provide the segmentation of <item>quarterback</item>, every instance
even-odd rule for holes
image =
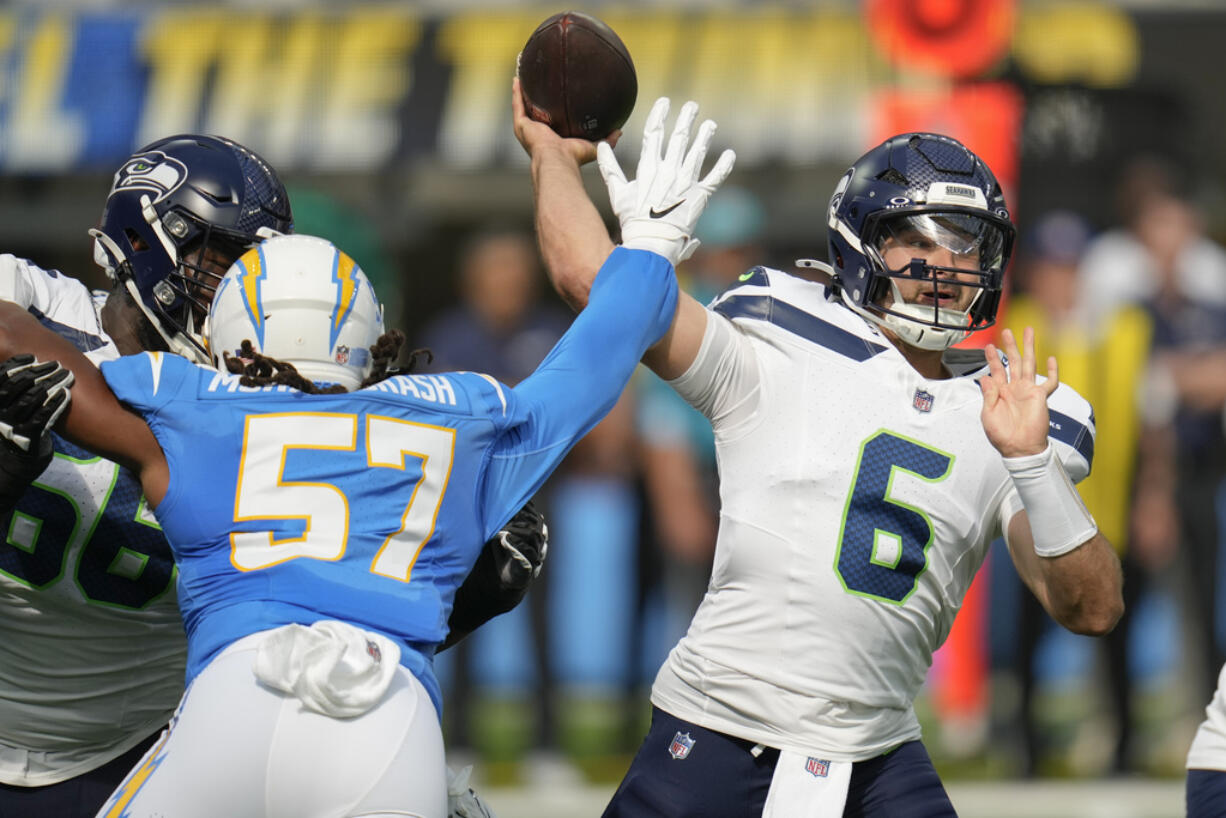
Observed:
[[[683,294],[666,344],[653,348],[643,360],[712,422],[721,478],[720,523],[711,583],[686,635],[671,652],[652,687],[653,724],[605,816],[788,816],[939,816],[955,812],[922,743],[912,703],[992,540],[1003,533],[1020,576],[1058,622],[1080,634],[1108,633],[1122,612],[1120,565],[1073,486],[1090,471],[1094,436],[1093,414],[1085,401],[1058,380],[1055,360],[1037,373],[1032,334],[975,352],[950,347],[994,322],[1015,232],[995,176],[974,153],[948,136],[916,132],[893,137],[858,160],[837,184],[826,215],[830,257],[828,285],[757,267],[706,308]],[[691,254],[698,239],[638,217],[633,205],[645,193],[639,181],[626,181],[608,143],[596,153],[624,239],[646,237],[675,264]],[[592,234],[589,242],[541,243],[556,289],[576,308],[588,300],[587,260],[607,252],[608,239]],[[665,146],[666,99],[660,99],[647,119],[639,170],[686,151],[698,106],[686,103]],[[689,188],[715,125],[707,120],[682,166],[692,170],[663,198],[680,211],[703,203]],[[515,128],[525,144],[551,138],[517,106]]]

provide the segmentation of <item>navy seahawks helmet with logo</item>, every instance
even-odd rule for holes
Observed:
[[[828,213],[828,244],[835,288],[849,307],[877,324],[885,326],[910,345],[933,350],[946,349],[975,331],[994,325],[1001,296],[1004,271],[1011,254],[1015,233],[1000,185],[986,163],[955,139],[932,133],[908,133],[893,137],[864,155],[843,175],[830,201]],[[897,269],[887,269],[881,250],[887,239],[905,232],[919,234],[959,256],[978,260],[977,270],[931,265],[918,257]],[[905,278],[932,281],[934,290],[932,305],[904,303],[894,281]],[[938,286],[976,288],[975,298],[967,310],[949,309],[935,293]]]
[[[179,135],[157,140],[134,153],[117,172],[98,229],[89,231],[95,239],[95,260],[116,281],[124,285],[171,350],[203,363],[209,360],[202,341],[203,320],[227,266],[266,236],[292,232],[292,215],[287,192],[271,166],[251,150],[221,136]]]

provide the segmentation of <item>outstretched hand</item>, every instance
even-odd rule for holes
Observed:
[[[699,104],[690,100],[682,106],[665,147],[664,138],[670,103],[666,96],[656,101],[646,120],[640,157],[633,180],[627,180],[610,146],[603,143],[597,146],[599,167],[609,192],[611,206],[620,223],[623,246],[657,252],[675,265],[691,256],[700,241],[693,235],[695,226],[710,197],[730,173],[735,162],[735,154],[730,148],[723,151],[705,177],[699,177],[717,124],[711,120],[703,121],[691,138]]]
[[[1047,380],[1037,383],[1033,328],[1027,327],[1023,335],[1023,348],[1020,354],[1013,333],[1007,329],[1003,331],[1001,338],[1010,366],[1006,369],[999,349],[990,343],[985,349],[990,373],[979,380],[984,400],[980,421],[989,440],[1004,458],[1038,454],[1046,450],[1049,425],[1048,398],[1059,385],[1057,363],[1054,357],[1047,358]]]
[[[548,125],[533,119],[528,115],[523,99],[519,78],[515,76],[512,83],[512,100],[513,126],[516,137],[527,153],[531,156],[538,150],[548,147],[558,149],[570,154],[578,164],[584,164],[595,160],[597,155],[597,143],[579,138],[566,138],[558,134]],[[622,132],[617,130],[604,139],[612,146],[616,144]]]

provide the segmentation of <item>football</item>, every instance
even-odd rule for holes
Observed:
[[[526,111],[533,119],[546,123],[560,135],[597,141],[606,137],[625,123],[633,109],[637,94],[637,78],[631,56],[618,36],[605,22],[573,10],[549,16],[530,36],[520,54],[517,69]]]

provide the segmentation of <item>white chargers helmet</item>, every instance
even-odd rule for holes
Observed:
[[[338,384],[350,391],[358,388],[373,366],[370,348],[383,333],[383,309],[368,278],[353,259],[325,239],[297,234],[271,237],[241,256],[229,269],[218,286],[208,317],[206,340],[215,366],[224,369],[223,353],[237,358],[243,340],[249,340],[257,353],[292,364],[305,377],[320,384]]]

